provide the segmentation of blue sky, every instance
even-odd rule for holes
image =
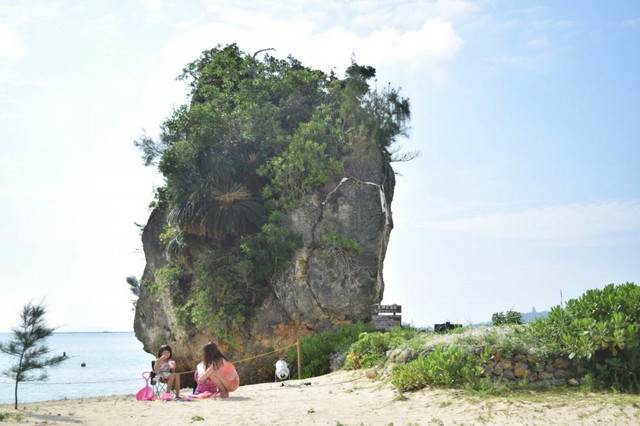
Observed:
[[[638,103],[640,81],[640,3],[629,1],[294,1],[279,5],[255,1],[26,1],[0,1],[0,301],[0,332],[11,329],[23,304],[44,299],[49,306],[49,323],[62,331],[132,330],[131,298],[125,276],[142,274],[144,265],[137,223],[145,223],[154,187],[162,182],[153,169],[143,167],[131,142],[146,130],[153,136],[164,118],[185,99],[186,87],[175,79],[184,65],[215,44],[236,42],[246,53],[273,46],[277,58],[292,55],[310,67],[343,72],[353,53],[359,63],[376,66],[380,88],[389,82],[412,100],[412,120],[409,138],[401,142],[405,150],[422,152],[418,159],[393,166],[399,174],[392,208],[395,224],[385,263],[385,302],[403,304],[403,321],[422,327],[449,320],[463,324],[487,321],[496,311],[546,309],[590,289],[628,281],[640,283],[640,121]]]

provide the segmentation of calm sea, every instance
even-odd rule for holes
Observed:
[[[47,369],[49,377],[46,382],[24,382],[19,384],[18,393],[18,402],[32,402],[57,399],[134,394],[146,384],[140,373],[150,370],[150,364],[154,357],[143,351],[142,343],[137,340],[132,332],[101,332],[99,333],[55,333],[47,339],[47,344],[52,352],[48,355],[60,355],[64,352],[69,358],[57,367]],[[0,404],[13,403],[14,393],[14,382],[5,376],[0,376]],[[16,359],[0,353],[0,372],[6,370]],[[12,338],[12,333],[0,333],[0,341],[6,343]],[[85,367],[80,366],[84,363]]]

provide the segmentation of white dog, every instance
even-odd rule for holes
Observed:
[[[275,364],[275,381],[283,381],[288,379],[289,377],[289,372],[288,365],[285,360],[279,359]]]

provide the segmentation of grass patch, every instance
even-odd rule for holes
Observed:
[[[0,413],[0,421],[9,420],[21,421],[25,419],[24,415],[20,413],[10,413],[4,412],[6,413]]]
[[[399,393],[394,399],[394,401],[407,401],[408,399],[403,393]]]

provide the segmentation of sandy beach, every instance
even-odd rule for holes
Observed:
[[[173,424],[277,425],[311,424],[328,425],[458,425],[467,424],[536,425],[556,425],[597,424],[640,425],[640,395],[623,395],[583,394],[579,392],[553,393],[511,397],[486,397],[472,396],[456,390],[427,390],[405,394],[402,398],[391,385],[367,378],[362,371],[341,371],[312,379],[242,386],[226,400],[211,399],[188,402],[138,402],[134,395],[52,401],[22,404],[16,412],[11,405],[0,405],[0,413],[18,414],[23,418],[9,417],[2,424],[63,425],[75,424],[98,425]]]

